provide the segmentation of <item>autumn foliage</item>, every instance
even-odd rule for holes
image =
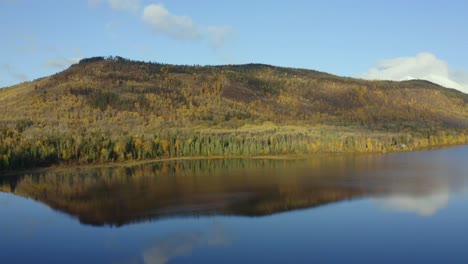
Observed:
[[[214,66],[185,66],[133,61],[118,57],[96,57],[87,59],[55,75],[0,90],[0,170],[74,163],[99,163],[169,157],[291,155],[300,155],[318,152],[378,152],[407,150],[454,144],[466,144],[468,140],[468,95],[424,81],[393,82],[389,81],[369,81],[340,77],[315,71],[258,64]]]

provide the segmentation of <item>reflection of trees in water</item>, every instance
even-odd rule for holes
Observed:
[[[394,193],[402,193],[419,196],[429,193],[443,185],[446,189],[446,181],[436,176],[437,171],[427,166],[419,168],[418,160],[408,161],[407,156],[365,155],[352,156],[340,155],[330,155],[304,160],[264,160],[250,159],[184,160],[146,164],[126,167],[88,168],[6,178],[0,184],[2,190],[38,200],[56,209],[78,217],[84,223],[100,225],[120,225],[132,222],[170,217],[210,215],[214,214],[256,216],[302,208],[306,208],[358,197],[365,195],[382,196]]]
[[[16,183],[15,194],[36,199],[58,210],[77,216],[82,222],[99,225],[104,224],[119,225],[139,220],[179,216],[220,214],[239,215],[264,215],[282,211],[308,207],[343,199],[349,199],[361,192],[357,190],[349,190],[343,187],[330,187],[327,182],[330,178],[326,164],[322,162],[302,160],[224,160],[219,160],[194,160],[176,161],[139,165],[131,167],[120,167],[89,169],[80,169],[73,171],[50,172],[13,178],[4,181],[3,186]]]

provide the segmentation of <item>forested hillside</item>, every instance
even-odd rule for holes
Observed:
[[[389,81],[369,81],[340,77],[315,71],[258,64],[214,66],[183,66],[133,61],[118,57],[96,57],[83,60],[64,71],[48,77],[6,88],[0,89],[0,171],[57,164],[97,163],[156,158],[214,156],[300,155],[318,152],[375,152],[416,149],[443,145],[468,143],[468,95],[424,81],[393,82]]]

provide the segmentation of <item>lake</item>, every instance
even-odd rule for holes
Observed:
[[[2,263],[468,263],[468,146],[416,152],[364,155],[322,155],[305,159],[237,159],[183,160],[101,168],[58,169],[40,173],[0,177],[0,259]]]

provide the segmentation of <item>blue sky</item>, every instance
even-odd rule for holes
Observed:
[[[83,57],[116,55],[133,59],[178,64],[237,64],[254,62],[319,70],[339,75],[375,79],[400,79],[423,78],[468,92],[468,1],[443,1],[420,0],[404,1],[338,0],[308,1],[292,0],[288,1],[260,0],[215,1],[211,0],[76,0],[70,1],[48,0],[35,1],[27,0],[0,0],[0,87],[6,86],[49,75],[67,68],[71,64]]]

